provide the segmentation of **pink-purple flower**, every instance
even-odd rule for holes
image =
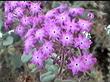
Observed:
[[[76,8],[70,8],[69,11],[70,15],[76,16],[77,15],[82,15],[84,12],[84,8],[78,7]]]
[[[71,32],[74,33],[78,32],[80,29],[80,28],[76,22],[74,21],[76,20],[71,20],[73,21],[69,21],[64,24],[66,24],[65,27],[66,30]]]
[[[88,12],[87,17],[87,19],[91,21],[92,20],[93,20],[95,16],[94,13],[90,12]]]
[[[32,48],[35,47],[35,42],[36,42],[34,37],[31,35],[30,37],[26,38],[26,40],[24,42],[24,53],[29,53]]]
[[[53,10],[48,11],[45,15],[46,18],[50,18],[55,17],[58,13],[56,9],[51,9]]]
[[[57,21],[61,24],[64,24],[62,23],[69,21],[67,20],[71,20],[70,19],[67,12],[63,12],[65,13],[62,13],[56,16]]]
[[[53,26],[51,27],[46,28],[48,29],[47,33],[48,31],[49,36],[53,38],[54,39],[58,38],[61,34],[61,28],[55,25],[51,25]]]
[[[9,5],[10,5],[11,9],[12,10],[17,7],[19,2],[17,1],[8,1]]]
[[[30,23],[30,17],[24,16],[23,16],[20,21],[21,23],[21,24],[25,25],[29,25]]]
[[[68,65],[68,69],[72,70],[73,75],[77,74],[81,72],[88,72],[86,71],[91,70],[96,63],[96,58],[92,56],[94,55],[91,54],[84,54],[84,55],[76,57],[73,58],[75,59],[70,59],[70,63]]]
[[[87,20],[81,19],[79,19],[78,24],[81,29],[82,32],[85,31],[89,32],[91,30],[93,23]]]
[[[93,68],[93,67],[96,63],[96,61],[97,61],[95,57],[92,57],[94,56],[90,53],[91,54],[84,54],[82,57],[82,62],[83,60],[85,67],[84,65],[84,70],[82,71],[87,71]]]
[[[38,40],[43,41],[43,39],[45,36],[45,31],[42,27],[41,29],[36,30],[35,34],[35,38]]]
[[[84,65],[84,63],[82,61],[80,55],[79,57],[72,59],[71,58],[71,63],[68,64],[68,68],[72,70],[73,75],[77,74],[81,72],[82,72]]]
[[[64,4],[60,4],[60,6],[55,9],[60,13],[60,14],[66,12],[70,11],[69,10],[69,8],[68,4],[62,3]]]
[[[32,34],[34,36],[36,29],[35,28],[32,28],[28,29],[28,30],[24,37],[27,38],[31,36]],[[25,28],[24,26],[23,28]]]
[[[41,48],[41,49],[43,53],[43,54],[47,55],[47,56],[53,52],[54,48],[53,47],[53,43],[50,41],[45,41],[45,42]]]
[[[87,38],[83,35],[80,34],[79,36],[74,39],[74,45],[75,47],[79,47],[81,49],[87,49],[91,47],[89,46],[93,43],[92,42],[89,38]]]
[[[11,11],[11,8],[8,2],[5,2],[4,6],[4,10],[6,14],[7,13]]]
[[[40,3],[31,3],[30,6],[30,10],[32,14],[33,15],[38,13],[41,12],[42,9],[40,5],[42,4]]]
[[[43,60],[44,62],[43,57],[43,56],[41,52],[36,50],[35,52],[34,50],[32,57],[31,62],[39,67],[42,67],[43,65]]]
[[[13,22],[15,18],[13,13],[9,12],[10,13],[6,13],[6,20],[11,21],[9,22]]]
[[[16,7],[14,10],[14,13],[16,17],[22,17],[24,13],[24,9],[20,7]]]
[[[20,25],[16,27],[15,32],[16,33],[20,36],[22,37],[22,35],[23,37],[26,31],[26,28],[21,25]]]
[[[67,32],[66,33],[62,33],[61,37],[62,35],[61,40],[61,42],[63,46],[68,46],[73,44],[73,35],[71,33]]]
[[[18,4],[18,6],[22,7],[20,8],[25,8],[30,6],[30,1],[20,1]]]

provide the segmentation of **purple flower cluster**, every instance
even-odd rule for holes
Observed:
[[[33,53],[32,59],[31,62],[41,67],[43,66],[43,62],[50,57],[53,52],[56,52],[55,44],[56,42],[60,44],[59,48],[62,46],[66,48],[67,47],[75,48],[79,48],[81,50],[87,50],[89,49],[91,44],[92,44],[92,41],[83,34],[83,32],[87,32],[88,34],[91,30],[94,22],[90,21],[94,18],[94,14],[90,12],[88,14],[87,19],[82,19],[81,17],[84,12],[87,11],[86,9],[78,7],[79,8],[72,8],[70,7],[66,4],[62,4],[58,7],[50,10],[48,12],[44,12],[42,4],[40,1],[30,2],[32,1],[6,1],[5,4],[5,28],[6,30],[10,28],[12,26],[16,25],[15,32],[16,33],[20,36],[24,42],[24,53],[27,54],[34,48],[36,49]],[[96,59],[91,56],[93,55],[89,54],[85,55],[81,54],[83,55],[76,58],[74,56],[74,60],[73,61],[72,59],[70,64],[68,64],[68,68],[72,70],[73,74],[75,74],[79,72],[79,71],[84,72],[91,69],[96,62]]]

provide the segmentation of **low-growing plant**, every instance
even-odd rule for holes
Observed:
[[[28,67],[27,71],[31,71],[31,73],[38,72],[39,72],[39,78],[41,82],[51,82],[56,81],[56,78],[60,78],[62,80],[64,76],[63,77],[64,73],[67,76],[65,82],[69,82],[69,80],[73,81],[73,77],[74,77],[87,74],[91,76],[92,76],[94,67],[97,62],[97,60],[93,54],[94,53],[91,53],[89,49],[93,43],[91,39],[91,31],[94,24],[94,20],[95,16],[93,12],[89,9],[85,9],[81,7],[72,7],[65,3],[63,3],[56,7],[50,10],[46,11],[45,12],[44,7],[40,1],[30,2],[32,1],[6,1],[4,6],[5,10],[4,12],[5,16],[4,26],[4,30],[7,31],[11,29],[14,29],[14,33],[18,35],[21,39],[23,43],[23,47],[21,59],[25,65],[27,69],[27,65]],[[3,43],[4,46],[6,46],[13,43],[13,37],[9,36],[8,36]]]

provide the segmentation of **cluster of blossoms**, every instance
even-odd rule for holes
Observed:
[[[43,9],[42,3],[37,1],[33,2],[29,1],[6,1],[5,4],[5,24],[4,22],[5,28],[6,30],[13,26],[16,26],[15,31],[22,39],[24,42],[24,54],[27,54],[34,49],[32,56],[33,56],[30,62],[33,63],[39,67],[43,67],[44,61],[49,58],[51,57],[52,53],[57,53],[57,50],[61,48],[63,46],[65,49],[69,47],[69,48],[74,49],[80,49],[80,51],[88,51],[92,42],[90,39],[91,38],[86,37],[86,34],[90,32],[92,28],[93,24],[93,22],[94,14],[88,10],[79,7],[77,8],[72,8],[70,7],[66,4],[61,4],[60,6],[46,12]],[[76,57],[76,55],[72,55],[72,57],[69,57],[70,55],[66,53],[62,53],[69,58],[66,60],[70,60],[70,63],[67,63],[67,68],[72,70],[73,74],[76,74],[80,72],[85,72],[89,70],[93,67],[96,62],[96,60],[91,53],[87,53],[85,54],[83,53]],[[88,17],[84,19],[80,17],[86,12],[84,11],[88,12],[87,16]]]

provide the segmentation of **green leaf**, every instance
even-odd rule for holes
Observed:
[[[58,2],[54,1],[52,4],[52,8],[55,8],[59,6],[60,4]]]
[[[11,32],[10,35],[14,38],[14,42],[17,42],[21,40],[20,38],[21,37],[16,34],[17,33]]]
[[[9,50],[7,50],[10,55],[15,55],[16,50],[14,46],[12,45],[10,45],[10,47],[9,45],[7,49]]]
[[[53,60],[51,59],[49,59],[45,61],[45,68],[47,71],[51,71],[53,73],[57,73],[58,69],[58,66],[57,65],[53,65]]]
[[[55,74],[51,74],[53,75],[48,75],[40,79],[41,81],[42,82],[50,82],[55,78]]]
[[[57,73],[58,71],[58,66],[54,65],[52,65],[48,67],[47,71],[51,71],[53,73]]]
[[[78,81],[72,80],[64,80],[61,82],[76,82]]]
[[[35,64],[29,63],[31,64],[28,64],[29,69],[34,70],[32,69],[36,68]]]
[[[55,81],[53,82],[62,82],[62,80],[60,79],[55,79]]]
[[[94,71],[89,72],[91,73],[87,72],[88,75],[94,78],[96,76],[96,72]]]
[[[76,82],[78,81],[71,79],[73,80],[64,80],[58,79],[56,78],[54,82]]]
[[[3,23],[1,19],[0,22],[0,31],[1,33]]]
[[[47,72],[43,74],[41,74],[40,79],[44,78],[44,77],[52,74],[52,72],[50,71],[48,72]]]
[[[49,70],[47,69],[51,66],[47,64],[45,66],[46,71],[47,70]]]
[[[82,2],[79,1],[75,1],[77,2],[73,2],[75,3],[71,6],[74,7],[80,7],[85,6],[89,3],[86,2],[85,4],[85,1],[80,1]]]
[[[22,64],[20,57],[20,55],[12,55],[10,56],[11,64],[13,67],[11,68],[17,69],[15,68],[20,68]]]
[[[53,60],[51,59],[47,59],[45,62],[45,64],[52,65],[53,65]]]
[[[0,7],[3,3],[3,1],[0,1]]]
[[[27,63],[32,57],[32,55],[31,54],[27,55],[23,54],[21,57],[21,61],[24,63]]]
[[[23,54],[21,57],[22,62],[25,63],[26,63],[32,59],[32,52],[36,50],[34,47],[29,53],[30,54]]]
[[[35,67],[30,71],[33,73],[38,69]]]
[[[13,43],[14,39],[12,36],[8,36],[3,42],[3,45],[6,46],[11,45]]]

